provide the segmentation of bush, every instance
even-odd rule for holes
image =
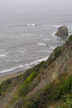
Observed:
[[[72,35],[71,35],[66,42],[66,45],[70,45],[72,40]]]
[[[24,107],[22,108],[38,108],[38,107],[42,108],[44,105],[44,108],[47,108],[45,107],[53,104],[53,102],[56,102],[63,99],[61,98],[66,94],[70,92],[72,88],[72,77],[71,77],[66,80],[61,82],[61,83],[54,85],[56,84],[51,84],[45,87],[37,92],[32,96],[28,97],[28,95],[24,101]]]
[[[32,72],[31,74],[23,83],[19,88],[19,92],[18,90],[20,96],[24,96],[28,93],[31,81],[36,77],[37,73],[36,72]]]
[[[5,93],[11,85],[12,81],[13,80],[9,79],[5,81],[0,85],[0,96],[5,94]]]
[[[63,48],[61,47],[57,47],[53,52],[48,59],[45,64],[46,65],[48,66],[49,65],[53,62],[60,56],[63,51]]]

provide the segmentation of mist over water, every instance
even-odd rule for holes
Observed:
[[[46,60],[53,50],[58,46],[62,45],[65,41],[65,40],[58,38],[55,34],[59,26],[64,25],[65,25],[69,28],[69,32],[71,32],[72,31],[72,27],[71,16],[66,17],[62,16],[62,18],[58,16],[57,17],[55,16],[51,17],[53,16],[46,17],[41,15],[32,15],[34,16],[28,15],[19,14],[15,15],[15,14],[12,16],[8,15],[2,16],[4,17],[0,19],[0,73],[11,72],[15,72],[25,70],[37,64],[43,60]]]

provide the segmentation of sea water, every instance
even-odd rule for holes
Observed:
[[[34,21],[28,21],[28,24],[24,19],[20,20],[18,19],[16,20],[1,20],[0,23],[0,73],[13,72],[22,71],[32,67],[33,66],[41,62],[41,61],[45,61],[51,53],[57,46],[61,46],[65,41],[65,39],[62,39],[56,36],[55,34],[57,31],[58,27],[62,25],[66,25],[68,27],[70,34],[72,30],[72,22],[54,22],[56,23],[49,22],[45,23]]]

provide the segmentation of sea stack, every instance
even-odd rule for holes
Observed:
[[[58,28],[58,33],[57,31],[56,35],[61,37],[66,36],[67,38],[68,34],[68,28],[66,26],[62,26]]]

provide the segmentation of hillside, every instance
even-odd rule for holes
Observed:
[[[72,108],[72,98],[71,100],[72,94],[72,35],[71,35],[64,45],[60,47],[57,47],[50,56],[47,61],[44,62],[44,61],[30,69],[29,69],[23,74],[15,78],[9,79],[3,82],[0,86],[0,108]]]

